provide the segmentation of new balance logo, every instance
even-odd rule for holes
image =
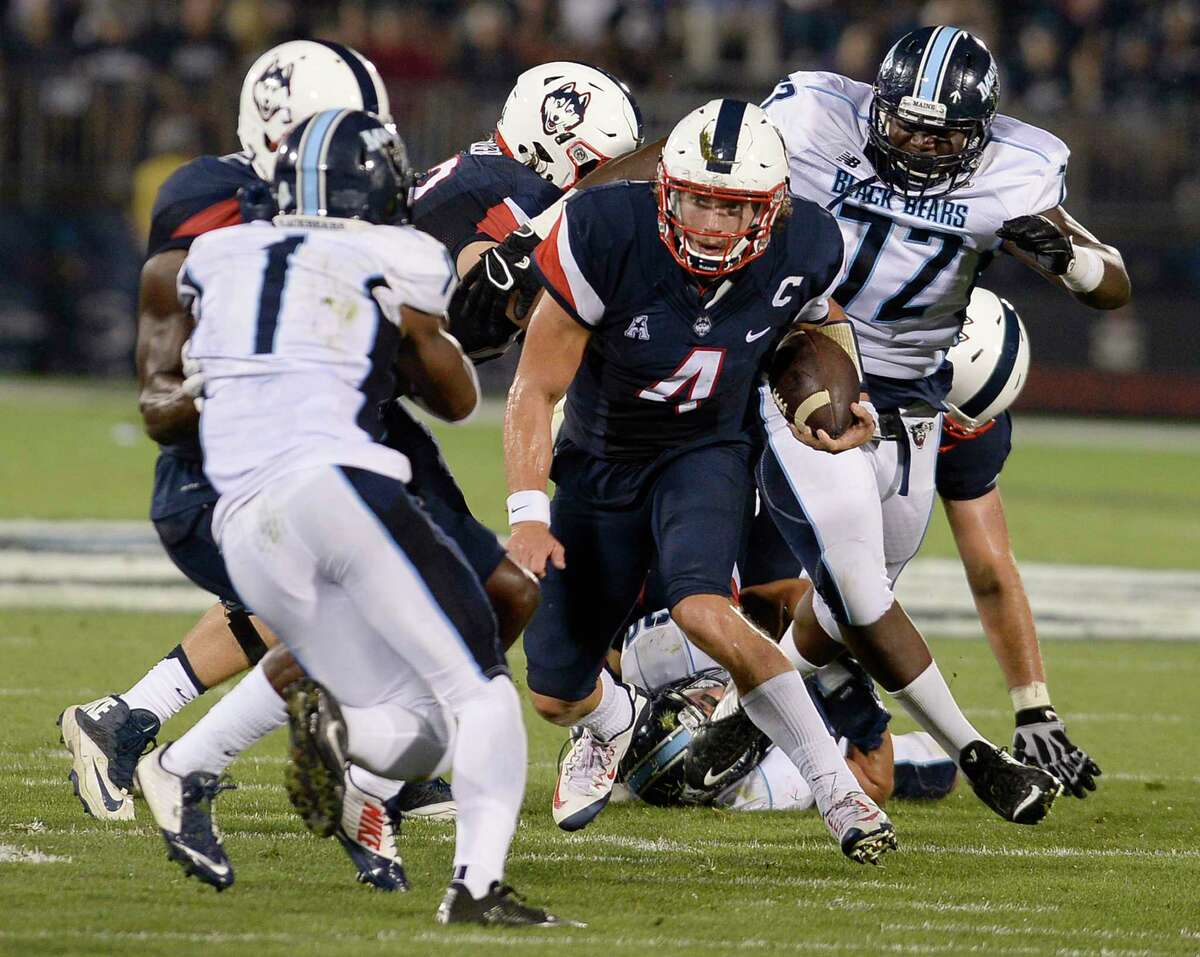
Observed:
[[[848,151],[846,151],[837,157],[835,161],[848,167],[854,169],[861,165],[861,160]]]
[[[364,804],[356,835],[356,842],[366,847],[379,851],[381,847],[384,822],[382,807],[373,803]]]
[[[646,341],[650,341],[650,335],[648,329],[648,315],[640,315],[633,318],[624,333],[625,337],[638,340]]]

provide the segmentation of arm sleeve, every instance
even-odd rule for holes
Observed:
[[[537,248],[534,257],[534,269],[547,292],[575,319],[589,329],[599,324],[614,293],[621,264],[626,258],[628,237],[613,228],[592,194],[584,192],[570,199],[548,235]]]

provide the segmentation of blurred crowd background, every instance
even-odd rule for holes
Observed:
[[[1193,158],[1200,128],[1200,0],[893,0],[887,3],[839,0],[309,0],[0,0],[0,370],[130,374],[138,279],[153,193],[173,168],[193,155],[236,150],[237,97],[244,71],[259,52],[284,39],[316,36],[352,45],[373,60],[389,85],[395,117],[417,163],[430,166],[490,131],[509,87],[522,69],[550,59],[578,59],[606,67],[629,83],[642,105],[652,138],[710,94],[738,95],[759,102],[786,72],[823,68],[870,81],[887,46],[906,31],[927,23],[953,23],[983,36],[1001,64],[1001,110],[1052,129],[1073,148],[1067,208],[1098,235],[1122,249],[1134,277],[1135,303],[1117,314],[1093,314],[1009,264],[992,269],[984,284],[1010,295],[1031,328],[1036,371],[1025,403],[1040,407],[1200,415],[1200,350],[1194,348],[1194,304],[1200,291],[1200,178]]]

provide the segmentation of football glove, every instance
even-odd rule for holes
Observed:
[[[995,234],[1000,238],[1031,254],[1040,267],[1057,276],[1067,272],[1075,256],[1074,246],[1070,238],[1054,223],[1043,215],[1025,215],[1005,221]]]
[[[1020,762],[1043,769],[1058,778],[1069,792],[1080,799],[1096,789],[1096,778],[1102,774],[1101,769],[1089,755],[1069,740],[1063,723],[1052,708],[1026,708],[1017,712],[1012,754]]]
[[[510,302],[513,307],[513,318],[519,322],[527,317],[540,285],[532,267],[532,254],[542,239],[527,225],[514,230],[503,242],[484,253],[480,260],[463,278],[449,305],[450,330],[461,343],[465,352],[473,357],[485,350],[504,350],[520,331],[508,317]]]

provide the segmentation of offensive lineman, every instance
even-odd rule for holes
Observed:
[[[276,165],[273,193],[280,216],[212,233],[195,242],[179,276],[180,293],[197,321],[192,350],[204,373],[206,402],[200,425],[207,473],[220,494],[212,526],[238,590],[269,620],[313,678],[298,683],[289,697],[293,736],[293,803],[300,794],[333,830],[342,813],[340,781],[347,755],[388,778],[414,779],[455,770],[458,810],[454,877],[438,912],[438,921],[551,926],[565,922],[519,901],[501,880],[524,789],[526,749],[519,702],[500,648],[496,621],[482,587],[451,541],[431,522],[404,485],[412,477],[406,457],[383,445],[377,408],[394,390],[391,371],[399,349],[427,373],[422,383],[437,402],[469,415],[479,397],[472,365],[440,325],[456,277],[443,245],[409,227],[407,157],[394,129],[367,113],[331,109],[305,120],[288,134]],[[136,776],[158,819],[179,808],[186,781],[161,767],[167,744],[140,761]],[[218,840],[209,845],[210,864],[224,857]]]
[[[655,552],[673,616],[687,634],[731,671],[753,719],[807,776],[829,831],[854,861],[872,861],[896,844],[893,827],[852,776],[792,667],[730,604],[729,574],[738,553],[755,439],[750,400],[762,360],[796,319],[824,322],[831,311],[825,296],[842,271],[843,247],[833,219],[812,204],[800,203],[777,223],[786,202],[785,154],[777,132],[757,107],[731,100],[714,100],[682,119],[666,142],[658,183],[620,183],[587,191],[568,200],[552,232],[536,251],[535,267],[548,293],[535,307],[504,423],[512,558],[544,579],[542,601],[525,635],[529,690],[537,711],[553,723],[583,727],[560,769],[552,810],[557,823],[567,831],[583,827],[606,806],[621,758],[649,701],[602,669],[609,644],[636,600]],[[565,391],[566,413],[551,460],[551,413]],[[553,506],[544,492],[550,476],[557,482]],[[869,437],[861,408],[855,435]]]

